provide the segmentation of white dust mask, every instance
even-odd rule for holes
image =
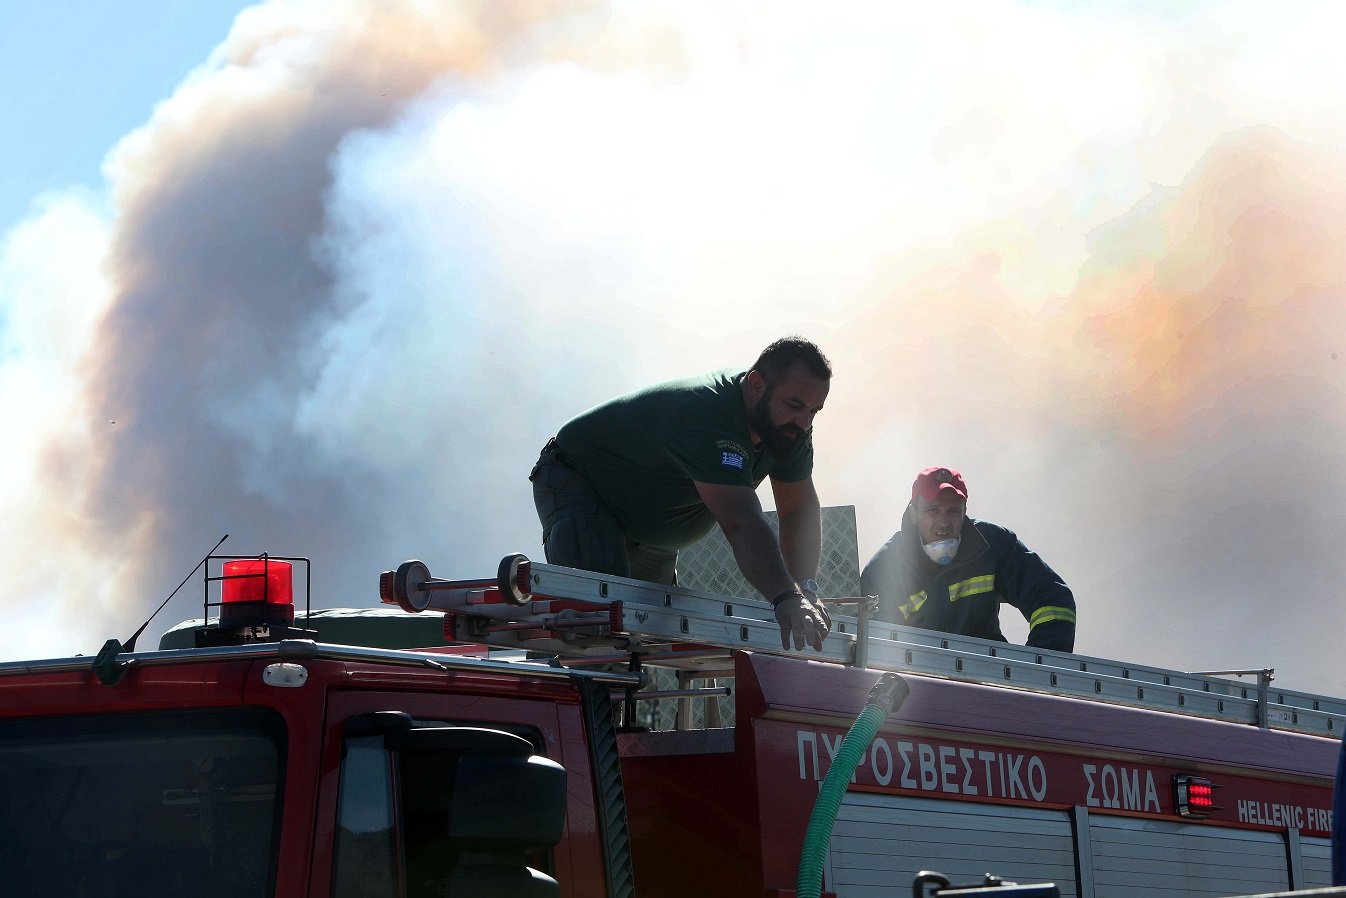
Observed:
[[[930,559],[941,565],[947,565],[951,563],[957,553],[960,542],[960,538],[939,540],[923,545],[923,549]]]

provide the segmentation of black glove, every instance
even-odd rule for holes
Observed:
[[[816,581],[809,579],[801,583],[800,590],[808,601],[812,604],[822,620],[826,630],[830,632],[831,622],[829,611],[824,600],[820,598]]]
[[[775,618],[780,628],[783,649],[789,650],[792,636],[795,650],[802,650],[806,644],[821,652],[823,641],[830,629],[830,618],[825,611],[814,605],[798,590],[788,590],[772,600]]]

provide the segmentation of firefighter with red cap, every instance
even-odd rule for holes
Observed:
[[[968,488],[962,474],[949,466],[922,469],[912,485],[912,499],[903,515],[902,526],[874,555],[861,573],[861,591],[878,599],[877,619],[915,627],[1007,642],[999,626],[999,604],[1015,606],[1029,622],[1028,646],[1072,652],[1076,626],[1076,606],[1071,590],[1054,570],[1019,540],[1015,533],[999,525],[967,517]]]

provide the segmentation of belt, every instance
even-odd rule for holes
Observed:
[[[556,438],[552,436],[541,450],[538,462],[533,467],[529,476],[529,481],[536,481],[540,469],[544,458],[564,465],[568,464],[565,459],[559,448]]]
[[[546,455],[550,455],[557,460],[564,462],[564,457],[560,450],[556,437],[552,436],[541,450],[541,454]]]

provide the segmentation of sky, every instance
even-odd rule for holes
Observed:
[[[0,147],[0,408],[8,425],[0,454],[0,605],[11,617],[0,639],[3,659],[87,654],[134,631],[224,533],[224,551],[306,557],[314,607],[375,605],[377,573],[415,557],[446,578],[489,576],[506,553],[542,554],[526,474],[541,445],[569,416],[625,390],[714,368],[746,365],[776,336],[803,333],[833,359],[835,383],[816,425],[816,482],[824,504],[856,506],[861,563],[897,528],[916,470],[936,463],[960,468],[969,483],[969,513],[1011,528],[1071,584],[1079,605],[1078,653],[1190,671],[1275,668],[1280,687],[1346,696],[1342,667],[1346,405],[1346,74],[1334,41],[1346,15],[1333,4],[978,2],[949,6],[720,2],[274,0],[262,4],[138,2],[81,14],[0,2],[0,114],[13,136]],[[198,576],[147,627],[147,639],[203,610]],[[1006,634],[1021,641],[1026,627],[1005,608]]]

